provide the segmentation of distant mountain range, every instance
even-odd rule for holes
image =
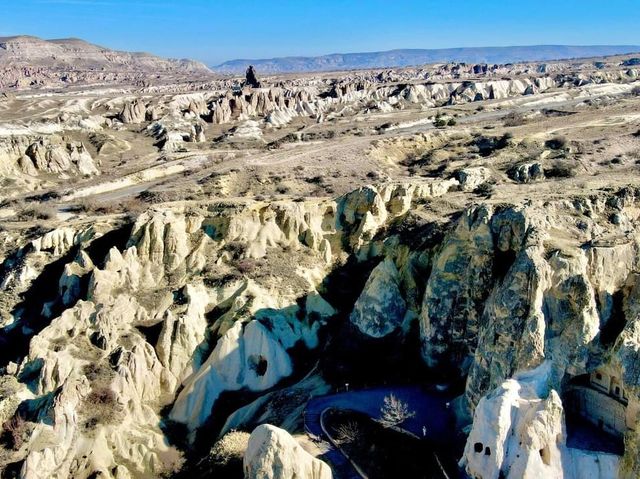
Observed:
[[[123,71],[157,73],[169,73],[190,72],[211,73],[204,64],[191,60],[166,59],[146,53],[117,51],[89,43],[83,40],[73,38],[67,39],[45,40],[37,37],[26,36],[0,37],[0,67],[23,67],[34,68],[39,67],[54,70],[77,71],[115,71],[119,73]]]
[[[498,64],[531,61],[545,61],[574,58],[597,57],[640,52],[640,45],[606,45],[584,46],[550,45],[538,45],[534,46],[451,48],[445,49],[402,49],[379,52],[334,54],[311,57],[287,57],[249,60],[243,59],[228,61],[211,68],[216,72],[226,74],[243,74],[249,65],[254,65],[259,73],[282,73],[401,67],[414,66],[432,63],[454,62]]]

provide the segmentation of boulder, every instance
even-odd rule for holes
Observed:
[[[528,183],[536,181],[543,180],[545,177],[544,171],[541,164],[536,162],[537,163],[526,163],[518,165],[508,171],[509,177],[515,181],[521,183]]]
[[[119,115],[119,119],[126,124],[136,124],[144,122],[146,119],[146,106],[140,99],[136,99],[136,100],[126,103],[123,108]]]

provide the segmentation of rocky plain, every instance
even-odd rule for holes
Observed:
[[[74,40],[47,42],[29,37],[0,38],[0,406],[2,478],[137,478],[168,477],[310,479],[382,477],[378,462],[391,461],[384,434],[398,434],[435,461],[422,463],[410,447],[392,452],[398,463],[417,463],[419,472],[397,477],[541,478],[637,478],[640,471],[640,60],[632,55],[575,60],[506,64],[436,64],[412,68],[276,75],[219,76],[197,63],[115,52]],[[382,391],[396,391],[420,390],[406,399],[407,407],[420,413],[416,430],[354,415],[333,434],[330,424]],[[423,408],[421,401],[441,399],[445,409]],[[446,434],[433,434],[443,414],[447,414]]]

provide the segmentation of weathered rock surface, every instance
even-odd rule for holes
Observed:
[[[470,476],[495,479],[500,477],[511,478],[559,477],[570,478],[593,477],[597,478],[616,477],[620,459],[615,455],[574,450],[566,447],[566,430],[562,403],[557,391],[548,389],[548,375],[550,371],[550,363],[545,363],[536,370],[519,375],[505,382],[482,399],[476,408],[472,429],[468,437],[461,463]]]
[[[362,333],[372,337],[378,338],[388,335],[402,325],[407,310],[405,301],[402,296],[399,287],[399,274],[394,262],[388,259],[378,265],[373,271],[369,277],[362,293],[358,299],[350,316],[351,322],[356,325]]]
[[[84,477],[98,472],[110,477],[140,477],[178,469],[182,452],[169,444],[159,425],[168,419],[186,426],[188,440],[197,442],[200,429],[216,419],[225,433],[234,427],[253,427],[267,421],[295,430],[308,397],[330,390],[321,373],[298,359],[320,354],[327,325],[341,312],[370,342],[405,336],[419,327],[424,361],[466,383],[464,395],[456,401],[463,422],[468,413],[471,431],[461,463],[476,477],[607,477],[607,471],[618,470],[620,477],[634,477],[638,471],[638,283],[637,191],[631,188],[568,200],[532,201],[522,205],[477,204],[446,222],[419,227],[412,223],[422,201],[445,195],[459,180],[425,180],[364,186],[334,200],[218,202],[150,208],[121,231],[108,221],[75,228],[60,228],[23,243],[2,260],[2,301],[16,311],[2,329],[6,374],[2,379],[15,399],[0,401],[3,419],[24,413],[33,431],[22,449],[8,453],[12,462],[22,461],[22,477]],[[603,394],[594,388],[582,389],[585,379],[599,374],[609,378],[609,388],[592,420],[601,417],[609,432],[626,437],[625,455],[594,454],[567,446],[566,422],[581,394]],[[289,436],[260,425],[245,457],[248,477],[288,477],[295,472],[325,478],[327,467],[300,452]],[[356,263],[372,262],[352,305],[329,304],[319,284],[348,259]],[[626,222],[608,243],[589,240],[609,225],[613,213],[624,215]],[[219,418],[219,401],[238,392],[255,396]],[[277,279],[250,271],[283,258]],[[44,280],[52,283],[50,294],[40,297]],[[625,421],[609,424],[609,412]],[[442,230],[430,240],[429,228]]]
[[[246,479],[293,479],[297,478],[320,479],[329,479],[333,478],[330,467],[323,462],[314,458],[303,449],[286,431],[270,425],[262,425],[255,429],[250,436],[248,447],[244,457],[244,470]]]

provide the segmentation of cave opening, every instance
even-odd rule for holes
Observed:
[[[252,355],[248,357],[249,366],[258,376],[262,377],[266,374],[268,367],[268,361],[264,356],[260,355]]]
[[[548,445],[539,450],[540,457],[545,465],[550,465],[551,463],[551,455],[550,448]]]
[[[611,295],[611,312],[609,318],[601,328],[600,339],[600,343],[604,346],[608,346],[612,345],[621,333],[626,325],[627,322],[624,310],[624,294],[622,290],[619,290]]]
[[[496,250],[494,253],[493,272],[493,277],[497,280],[503,280],[514,263],[516,259],[516,252],[510,249],[505,251]]]

